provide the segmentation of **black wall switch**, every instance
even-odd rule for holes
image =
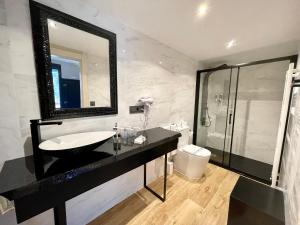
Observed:
[[[129,109],[130,114],[141,113],[145,112],[144,111],[144,106],[143,105],[141,106],[130,106]]]

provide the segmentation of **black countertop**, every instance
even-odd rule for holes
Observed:
[[[34,161],[33,156],[29,156],[6,161],[0,173],[0,194],[10,200],[20,199],[26,196],[42,190],[49,189],[55,185],[70,181],[74,179],[80,175],[87,174],[92,171],[102,168],[107,168],[107,165],[123,160],[139,154],[149,150],[154,151],[156,147],[177,139],[182,135],[182,134],[160,128],[155,128],[140,132],[147,138],[147,141],[140,145],[130,143],[124,143],[124,140],[118,141],[122,143],[116,144],[114,138],[109,139],[108,141],[96,149],[90,152],[88,152],[78,158],[66,159],[62,159],[46,156],[43,164],[44,172],[42,176],[37,173]],[[106,171],[109,173],[113,171]]]

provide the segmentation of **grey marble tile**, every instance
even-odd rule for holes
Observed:
[[[294,100],[295,104],[292,105],[295,107],[294,114],[290,120],[288,127],[288,137],[287,143],[285,143],[284,151],[282,160],[282,164],[279,183],[281,187],[285,190],[285,201],[286,215],[287,225],[300,224],[300,192],[299,188],[300,182],[300,170],[299,166],[300,160],[300,151],[299,153],[300,145],[300,124],[298,118],[300,118],[300,90],[298,89],[296,90],[299,92],[294,95]]]
[[[5,26],[3,25],[7,25],[6,16],[5,9],[1,7],[1,1],[0,4],[0,25]]]
[[[0,9],[5,9],[5,0],[0,0]]]

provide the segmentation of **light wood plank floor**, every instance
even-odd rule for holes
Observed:
[[[239,175],[235,173],[211,164],[209,164],[206,170],[205,175],[200,181],[189,181],[178,173],[168,176],[167,195],[167,200],[163,203],[146,190],[143,189],[120,203],[90,223],[89,225],[175,225],[227,225],[227,218],[230,194],[234,186],[238,179]],[[163,179],[158,179],[149,186],[161,194]]]

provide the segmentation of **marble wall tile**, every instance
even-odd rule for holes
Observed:
[[[111,105],[110,102],[110,86],[109,67],[109,63],[108,58],[105,58],[88,54],[86,54],[88,69],[87,79],[88,89],[87,93],[89,101],[89,105],[91,100],[95,102],[95,106],[102,107],[108,107]]]
[[[21,146],[21,141],[20,130],[18,120],[18,110],[17,106],[15,86],[14,81],[14,77],[12,71],[10,59],[10,45],[9,30],[5,23],[0,24],[0,30],[1,28],[0,37],[0,99],[1,104],[0,117],[0,141],[1,145],[0,152],[1,157],[0,160],[0,169],[4,160],[6,160],[18,157],[23,155],[23,150]],[[3,0],[0,5],[1,14],[5,15],[5,20],[6,22],[6,10]]]
[[[40,0],[40,2],[116,33],[117,37],[119,114],[114,115],[65,120],[62,126],[42,127],[43,139],[70,133],[100,130],[111,130],[116,121],[121,126],[142,126],[140,114],[129,114],[129,106],[135,104],[140,97],[147,96],[153,97],[155,101],[151,110],[149,127],[164,125],[184,118],[192,128],[193,122],[195,82],[196,78],[197,62],[165,45],[115,21],[112,17],[81,0]],[[30,139],[29,120],[40,117],[36,79],[32,45],[29,6],[27,0],[0,0],[0,10],[6,15],[0,21],[6,21],[0,24],[0,87],[0,102],[5,105],[5,109],[1,108],[0,113],[1,117],[0,126],[0,162],[32,153]],[[85,193],[67,202],[68,224],[77,225],[85,224],[142,187],[142,168],[138,168],[130,172]],[[53,212],[50,210],[23,223],[27,225],[48,225],[53,224]],[[159,159],[148,164],[149,182],[161,174],[161,160]],[[16,224],[13,212],[0,218],[0,224],[12,225]]]
[[[0,4],[0,6],[0,25],[3,25],[1,26],[6,25],[6,15],[4,7],[4,5],[2,8]]]
[[[103,213],[109,208],[113,207],[116,203],[121,201],[135,192],[138,191],[143,182],[142,177],[143,172],[142,168],[138,168],[112,180],[104,185],[95,188],[67,202],[67,214],[72,216],[67,217],[70,224],[85,224],[86,222],[91,220]],[[81,210],[87,208],[94,208],[98,209],[96,210]],[[115,191],[118,186],[124,187],[120,189],[122,190]],[[98,203],[101,198],[101,204]],[[139,185],[135,184],[139,183]]]
[[[284,149],[282,161],[281,170],[279,177],[279,186],[284,190],[285,198],[285,208],[286,224],[291,225],[300,224],[300,191],[299,187],[300,183],[300,166],[299,168],[300,160],[300,102],[300,88],[295,88],[293,95],[293,100],[291,106],[291,110],[289,119],[286,139]],[[300,68],[300,62],[297,67]]]
[[[0,0],[0,7],[1,9],[5,9],[4,1],[6,0]]]
[[[23,0],[5,0],[7,13],[7,25],[9,30],[10,44],[10,57],[12,69],[13,73],[30,75],[35,77],[35,65],[33,59],[33,50],[31,35],[31,25],[29,9],[29,1]]]

